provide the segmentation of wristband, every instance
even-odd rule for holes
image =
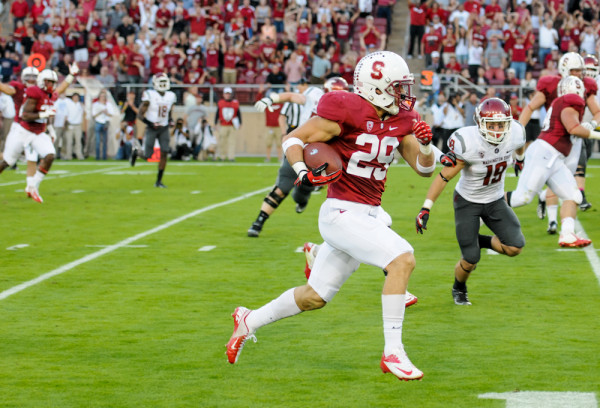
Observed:
[[[142,120],[142,122],[146,124],[148,126],[154,127],[154,124],[148,120],[148,119],[144,117]]]
[[[525,156],[524,152],[523,154],[519,154],[515,153],[515,158],[519,161],[523,161],[525,157]]]
[[[592,130],[591,132],[590,130],[589,138],[592,139],[600,140],[600,132],[598,131]]]
[[[65,79],[65,82],[69,83],[67,84],[72,84],[74,80],[74,76],[72,74],[68,74]]]
[[[308,169],[304,161],[298,161],[291,166],[299,177],[303,171],[308,173]]]
[[[434,203],[432,200],[428,199],[427,198],[424,202],[423,207],[429,209],[429,211],[432,207]]]
[[[419,154],[417,157],[416,164],[417,170],[422,173],[432,173],[435,169],[436,165],[434,160],[434,162],[431,166],[427,167],[425,167],[419,163]]]
[[[286,139],[282,144],[282,148],[285,155],[287,151],[291,146],[295,145],[298,145],[304,148],[304,144],[299,138],[293,137]]]
[[[598,127],[598,122],[592,119],[590,122],[590,123],[593,127],[593,131],[594,130]]]
[[[272,103],[277,103],[281,100],[280,99],[279,95],[280,94],[272,92],[274,93],[269,94],[269,98],[274,102]]]
[[[449,180],[443,176],[441,172],[439,174],[443,181],[447,183],[448,181],[449,183]]]
[[[425,145],[421,144],[419,144],[420,152],[425,155],[429,155],[432,151],[431,143],[429,143]]]

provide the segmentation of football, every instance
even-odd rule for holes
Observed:
[[[307,166],[312,170],[327,162],[328,166],[325,170],[325,174],[328,175],[333,173],[338,170],[342,169],[342,161],[340,156],[336,150],[326,143],[321,142],[309,143],[304,148],[304,160]]]

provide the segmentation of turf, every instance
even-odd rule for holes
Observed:
[[[295,214],[293,200],[287,199],[255,240],[245,234],[258,212],[263,196],[275,180],[277,164],[264,165],[255,158],[228,164],[169,163],[164,180],[169,189],[154,189],[156,165],[143,163],[132,169],[124,162],[57,162],[42,186],[43,205],[24,198],[24,167],[0,175],[1,233],[0,293],[54,270],[58,274],[0,300],[0,407],[505,407],[505,401],[479,398],[479,394],[523,391],[598,392],[600,388],[600,347],[597,340],[600,285],[584,250],[558,251],[557,237],[545,234],[546,223],[537,219],[534,204],[517,209],[528,244],[516,259],[485,253],[468,286],[473,307],[455,307],[450,296],[454,266],[460,255],[454,234],[451,182],[432,211],[428,229],[422,237],[415,234],[414,221],[430,183],[402,165],[391,167],[383,207],[393,216],[394,229],[413,244],[418,264],[408,287],[420,300],[407,311],[403,339],[411,360],[426,373],[422,381],[404,383],[378,369],[383,346],[380,295],[384,274],[371,266],[361,266],[327,308],[287,319],[257,331],[258,343],[248,342],[237,365],[228,365],[224,350],[233,326],[230,315],[236,306],[259,307],[287,289],[304,283],[304,255],[295,251],[306,241],[320,242],[316,215],[326,192],[314,194],[305,214]],[[594,207],[578,217],[589,238],[600,243],[600,161],[592,160],[586,192]],[[513,189],[518,179],[509,176],[506,188]]]

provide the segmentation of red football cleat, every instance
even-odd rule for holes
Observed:
[[[562,247],[585,247],[591,244],[592,242],[591,240],[579,237],[573,233],[569,233],[567,234],[561,234],[559,240],[559,245]]]
[[[254,332],[250,332],[245,322],[248,315],[252,311],[244,307],[237,307],[232,315],[234,319],[234,331],[229,341],[226,345],[227,349],[226,353],[228,358],[229,363],[233,364],[237,362],[246,341],[247,340],[252,338],[254,342],[258,341],[254,335]]]
[[[404,381],[415,380],[420,380],[423,376],[423,372],[413,365],[413,364],[408,358],[404,350],[399,348],[392,353],[387,355],[383,354],[380,365],[383,373],[392,373],[399,379]]]

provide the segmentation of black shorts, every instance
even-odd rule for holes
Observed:
[[[522,233],[519,220],[512,209],[511,209],[503,198],[489,203],[483,204],[473,203],[468,201],[455,191],[454,196],[455,223],[456,235],[463,258],[471,264],[475,264],[479,261],[481,248],[479,246],[478,238],[480,226],[480,218],[487,225],[500,240],[502,244],[519,248],[525,247],[525,239]]]
[[[152,156],[154,151],[154,147],[156,139],[158,139],[160,147],[161,152],[169,153],[170,147],[169,148],[170,141],[169,126],[163,126],[157,129],[153,129],[149,126],[145,130],[144,151],[144,157],[148,158]]]

